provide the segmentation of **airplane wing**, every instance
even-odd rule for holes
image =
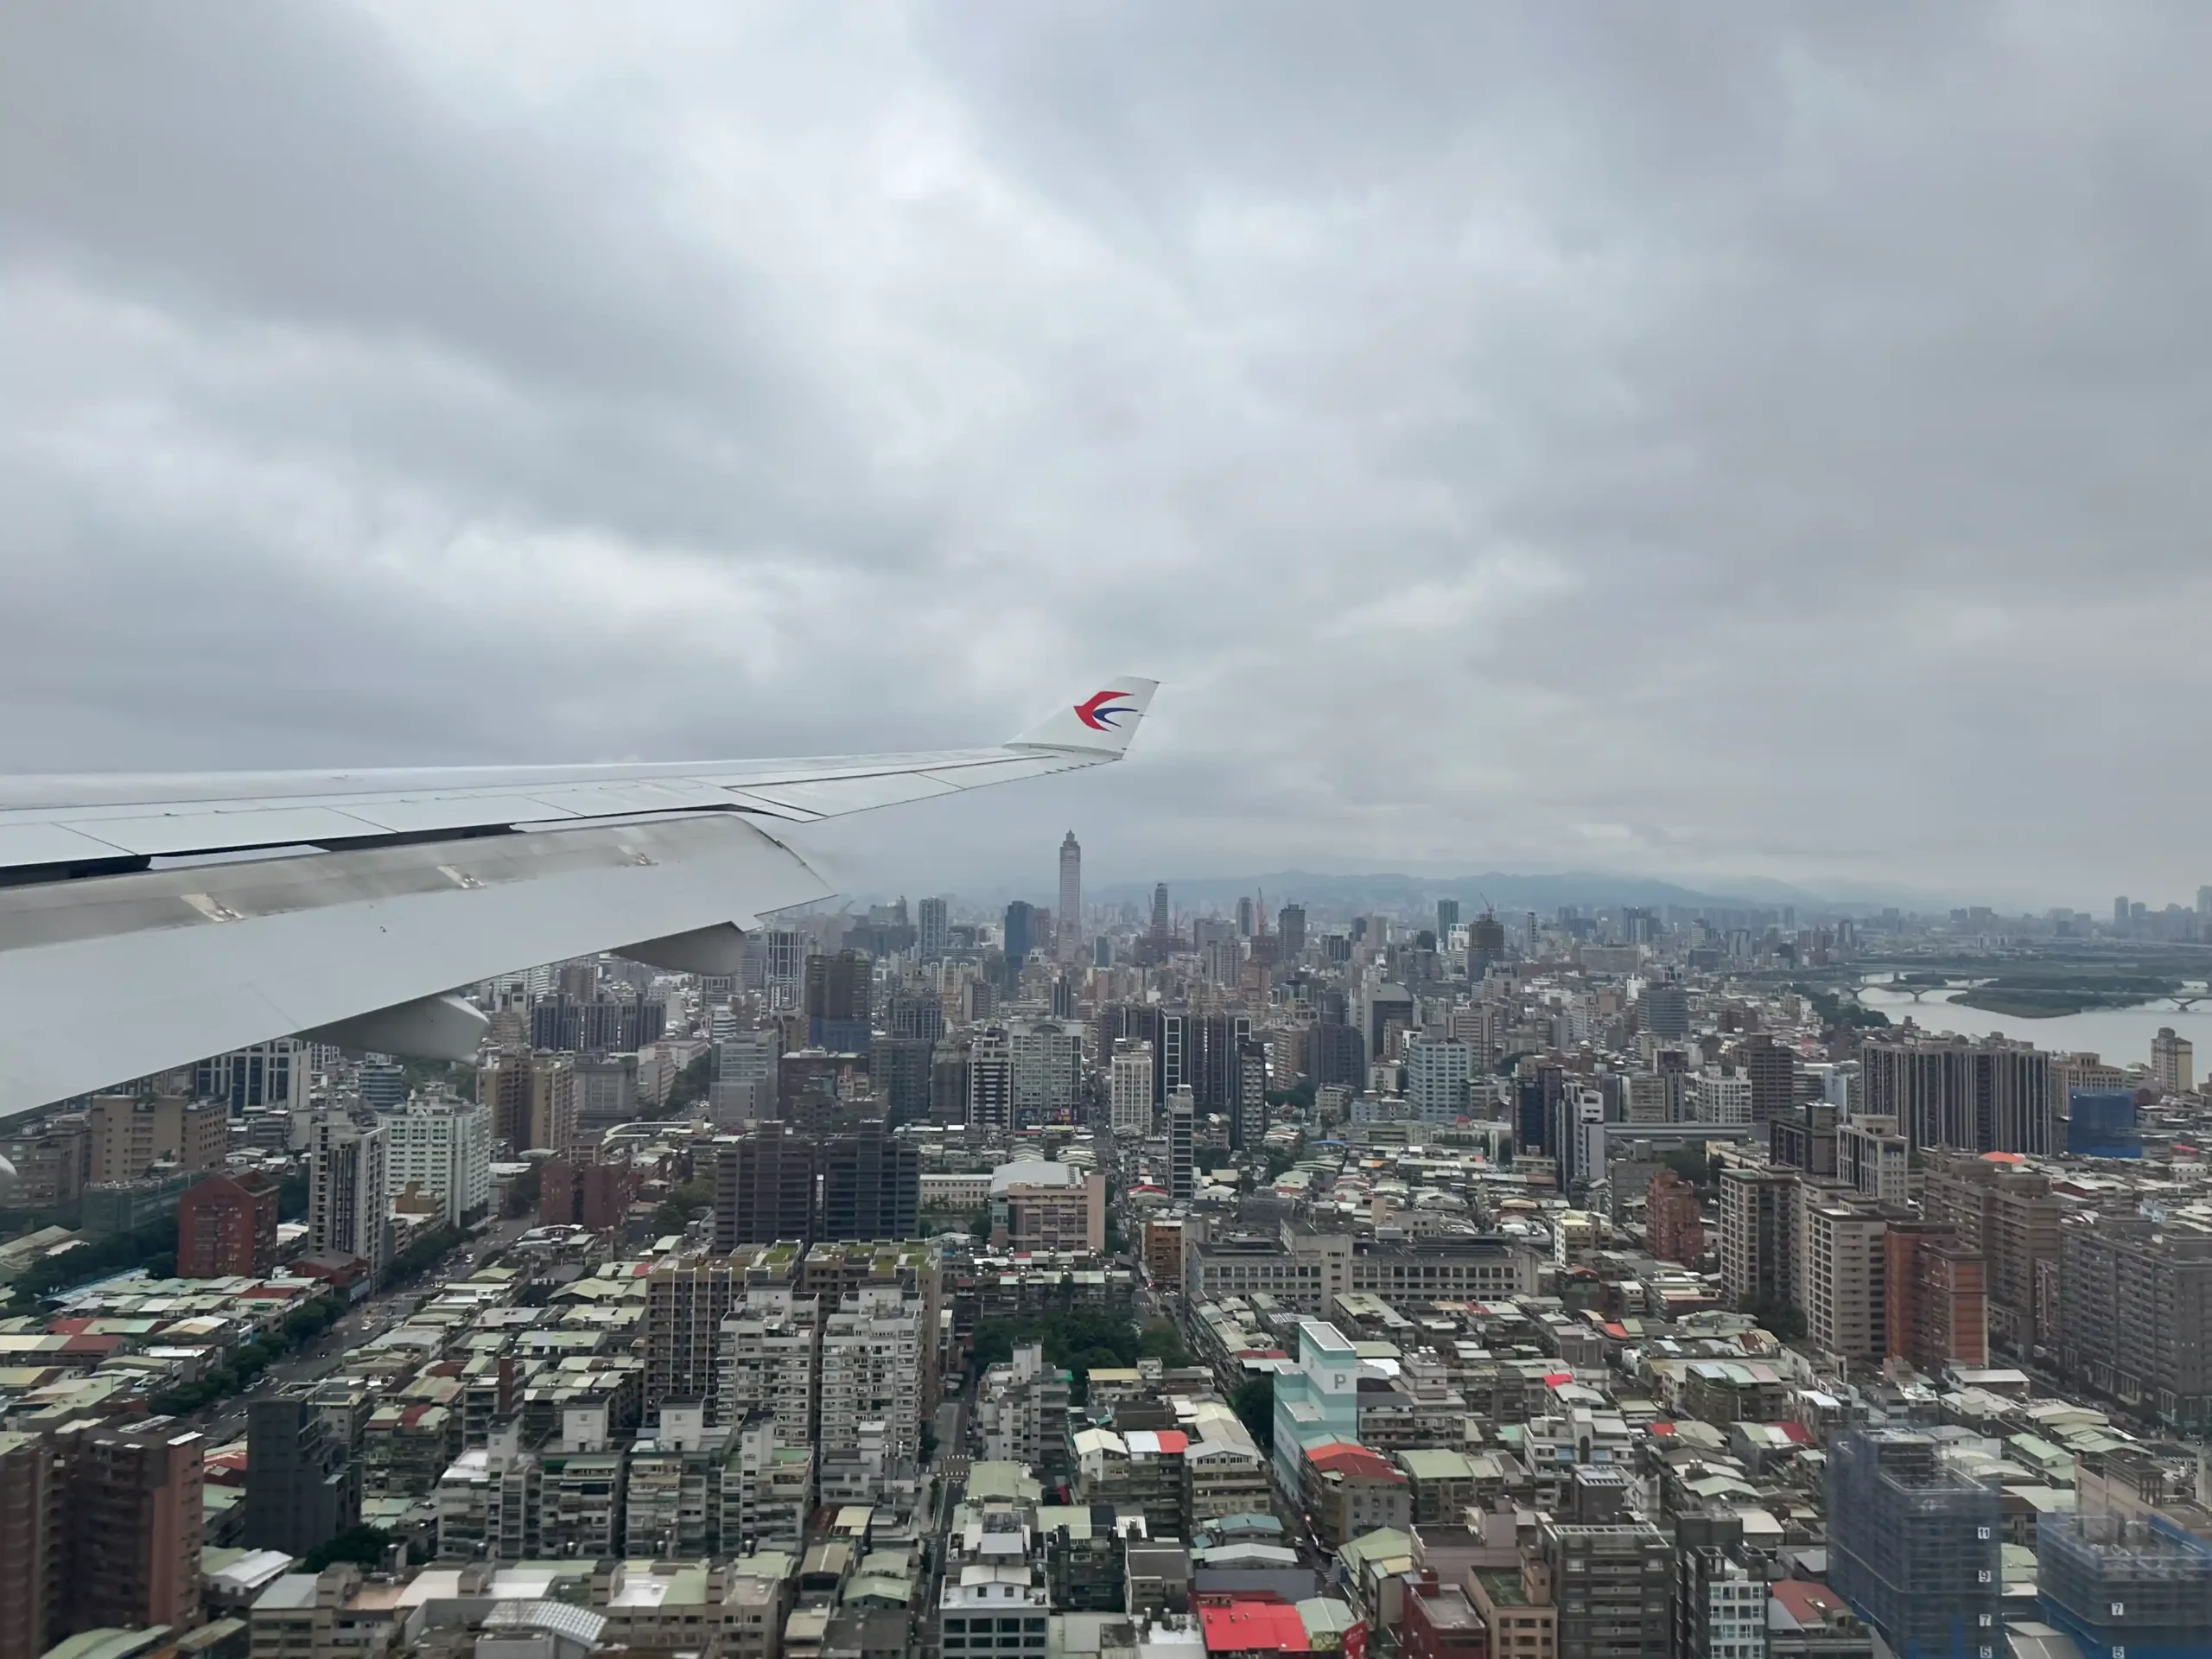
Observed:
[[[1155,682],[1122,677],[999,747],[831,758],[477,769],[0,779],[0,1118],[262,1041],[308,1032],[353,1046],[434,1058],[471,1058],[486,1021],[449,988],[566,957],[609,950],[676,970],[735,973],[741,935],[765,913],[826,896],[828,886],[778,836],[785,826],[1119,760],[1151,701]]]

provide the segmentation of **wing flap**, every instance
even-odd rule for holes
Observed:
[[[690,931],[827,896],[829,886],[796,855],[744,818],[723,813],[648,824],[588,825],[530,836],[482,838],[117,876],[93,884],[54,883],[0,890],[0,990],[14,1030],[36,1033],[36,1041],[0,1041],[0,1118],[219,1052],[388,1009],[519,968]],[[86,885],[102,894],[96,904],[72,895]]]

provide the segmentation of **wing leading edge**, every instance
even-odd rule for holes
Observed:
[[[1118,760],[1149,705],[1155,683],[1127,677],[1109,683],[998,748],[776,760],[426,771],[0,779],[0,1001],[14,1014],[0,1041],[0,1119],[240,1046],[312,1030],[361,1046],[466,1058],[483,1017],[443,995],[450,987],[566,957],[621,949],[664,966],[716,971],[760,914],[827,895],[830,887],[779,836],[783,827]]]

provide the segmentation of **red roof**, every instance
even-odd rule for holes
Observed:
[[[85,1334],[95,1321],[91,1316],[51,1319],[48,1326],[50,1335],[73,1336]]]
[[[1784,1580],[1770,1585],[1771,1598],[1780,1602],[1801,1625],[1819,1625],[1829,1616],[1848,1611],[1841,1598],[1824,1584],[1808,1580]]]
[[[1199,1611],[1205,1648],[1209,1653],[1261,1650],[1297,1653],[1313,1652],[1311,1640],[1301,1616],[1294,1606],[1282,1602],[1239,1599],[1225,1605],[1202,1605]]]
[[[1337,1442],[1307,1452],[1307,1459],[1326,1473],[1335,1473],[1403,1483],[1407,1478],[1379,1453],[1356,1443]]]
[[[1571,1382],[1574,1380],[1572,1371],[1562,1371],[1546,1374],[1542,1380],[1548,1387],[1554,1387]]]

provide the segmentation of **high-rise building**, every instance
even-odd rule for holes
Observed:
[[[1264,1043],[1249,1036],[1238,1041],[1236,1056],[1237,1072],[1236,1092],[1230,1110],[1230,1140],[1232,1150],[1249,1152],[1260,1147],[1268,1129],[1268,1108],[1266,1097],[1268,1083],[1268,1048]]]
[[[379,1274],[390,1258],[387,1150],[383,1128],[334,1110],[317,1116],[309,1129],[309,1243],[314,1252],[357,1257],[369,1263],[372,1278]]]
[[[1556,1590],[1558,1659],[1656,1659],[1669,1653],[1675,1559],[1665,1535],[1648,1522],[1580,1524],[1548,1518],[1541,1523],[1539,1554]]]
[[[1858,1114],[1836,1127],[1837,1179],[1865,1198],[1891,1204],[1904,1204],[1910,1197],[1910,1147],[1891,1118]]]
[[[873,963],[861,952],[848,950],[833,956],[812,955],[806,959],[804,1001],[809,1046],[842,1053],[865,1052],[872,1027]]]
[[[1796,1057],[1791,1051],[1778,1045],[1770,1036],[1761,1034],[1748,1039],[1738,1047],[1738,1067],[1751,1084],[1751,1122],[1762,1127],[1789,1113],[1797,1104]]]
[[[1250,895],[1242,895],[1237,899],[1236,909],[1236,929],[1238,938],[1249,940],[1255,936],[1256,914],[1255,901]]]
[[[576,1090],[574,1058],[565,1053],[537,1053],[511,1047],[493,1052],[478,1070],[477,1098],[491,1113],[490,1132],[493,1141],[517,1153],[541,1147],[563,1153],[574,1148],[576,1140]]]
[[[1109,1072],[1109,1125],[1113,1135],[1120,1140],[1141,1140],[1152,1133],[1154,1100],[1154,1056],[1150,1042],[1122,1039],[1115,1041]]]
[[[1435,912],[1436,916],[1435,931],[1438,948],[1441,950],[1446,947],[1452,930],[1459,926],[1461,917],[1461,905],[1458,898],[1446,898],[1436,900]]]
[[[721,1325],[716,1421],[728,1426],[746,1422],[756,1412],[766,1411],[774,1421],[777,1443],[790,1447],[811,1446],[818,1406],[821,1331],[819,1301],[816,1297],[796,1295],[788,1285],[757,1285],[746,1287],[730,1306]]]
[[[2105,1512],[2053,1515],[2040,1520],[2036,1530],[2038,1606],[2044,1621],[2071,1637],[2075,1651],[2108,1659],[2136,1656],[2200,1654],[2208,1646],[2207,1624],[2212,1622],[2212,1544],[2154,1512],[2146,1516]]]
[[[1181,1040],[1170,1058],[1181,1059],[1180,1075],[1169,1077],[1170,1086],[1186,1083],[1194,1091],[1196,1110],[1201,1115],[1214,1113],[1232,1116],[1241,1096],[1240,1058],[1242,1046],[1252,1037],[1251,1015],[1246,1012],[1172,1015],[1166,1018],[1177,1021]]]
[[[1741,1518],[1731,1512],[1697,1512],[1677,1516],[1674,1541],[1675,1581],[1672,1599],[1675,1637],[1671,1652],[1675,1659],[1766,1659],[1768,1585],[1745,1556]]]
[[[211,1278],[267,1274],[276,1268],[280,1201],[277,1184],[259,1173],[213,1175],[187,1190],[178,1202],[177,1273],[183,1278]]]
[[[1962,1243],[1954,1228],[1942,1222],[1892,1220],[1885,1235],[1887,1319],[1886,1355],[1903,1357],[1924,1375],[1940,1376],[1951,1365],[1977,1370],[1988,1364],[1986,1260],[1980,1251]]]
[[[1818,1351],[1854,1361],[1879,1361],[1885,1354],[1888,1332],[1886,1219],[1880,1214],[1840,1204],[1818,1204],[1804,1207],[1802,1242],[1806,1337]]]
[[[199,1061],[194,1068],[193,1094],[196,1099],[226,1101],[232,1116],[242,1114],[249,1108],[267,1107],[283,1109],[305,1108],[308,1099],[306,1045],[298,1039],[282,1039]]]
[[[1958,1153],[1927,1154],[1922,1209],[1929,1218],[1950,1223],[1963,1242],[1985,1255],[1990,1341],[2012,1353],[2025,1355],[2054,1339],[2044,1330],[2042,1285],[2049,1274],[2056,1272],[2060,1252],[2060,1201],[2044,1174]]]
[[[2044,1155],[2056,1149],[2056,1103],[2050,1085],[2050,1055],[2023,1043],[1898,1031],[1871,1037],[1861,1047],[1866,1113],[1895,1118],[1914,1148],[1948,1147],[1976,1154],[1999,1150]]]
[[[65,1468],[52,1441],[41,1433],[0,1432],[0,1540],[6,1542],[7,1569],[0,1573],[0,1659],[36,1659],[61,1638],[67,1586],[62,1579],[67,1548],[64,1504],[66,1495]]]
[[[2061,1229],[2056,1345],[2061,1372],[2076,1385],[2128,1403],[2168,1427],[2201,1434],[2212,1425],[2212,1236],[2169,1229],[2161,1222],[2132,1217],[2098,1216],[2072,1218]]]
[[[912,1475],[919,1453],[924,1401],[924,1298],[898,1284],[862,1284],[823,1319],[817,1446],[825,1501],[835,1491],[860,1497]]]
[[[2171,1027],[2159,1028],[2151,1044],[2150,1086],[2164,1096],[2190,1092],[2194,1088],[2193,1046],[2190,1039],[2178,1036]]]
[[[1014,1128],[1014,1066],[1011,1046],[1006,1031],[993,1029],[977,1033],[969,1046],[968,1065],[968,1095],[966,1124],[971,1131],[1004,1133]]]
[[[1936,1442],[1926,1435],[1895,1429],[1846,1431],[1830,1440],[1827,1468],[1828,1582],[1902,1659],[2001,1659],[2006,1649],[2002,1618],[2001,1505],[1998,1487],[1959,1472],[1938,1459]]]
[[[328,1418],[317,1408],[308,1388],[252,1399],[248,1411],[248,1472],[243,1541],[248,1548],[278,1550],[302,1557],[359,1523],[361,1491],[359,1474],[348,1446]]]
[[[1415,1119],[1430,1123],[1452,1123],[1467,1114],[1470,1086],[1474,1072],[1473,1052],[1464,1043],[1414,1035],[1407,1039],[1403,1056],[1406,1077],[1405,1096]]]
[[[0,1656],[25,1659],[94,1629],[169,1626],[173,1636],[197,1627],[202,1618],[203,1437],[171,1418],[156,1417],[124,1423],[86,1420],[47,1433],[0,1433]]]
[[[1791,1257],[1792,1212],[1797,1183],[1795,1172],[1738,1165],[1723,1171],[1720,1182],[1720,1244],[1719,1252],[1722,1292],[1730,1305],[1738,1306],[1754,1303],[1789,1304],[1794,1300],[1795,1264]]]
[[[918,902],[917,954],[923,961],[934,961],[944,957],[950,948],[947,900],[941,897],[925,897]]]
[[[648,1274],[645,1329],[645,1358],[644,1407],[656,1412],[664,1401],[707,1401],[719,1398],[721,1326],[744,1290],[747,1257],[694,1253],[661,1261]]]
[[[1036,909],[1026,901],[1015,900],[1008,904],[1003,915],[1002,942],[1005,980],[1009,988],[1018,985],[1020,971],[1031,951],[1039,942],[1034,938]]]
[[[780,1033],[772,1027],[760,1030],[730,1032],[715,1040],[709,1099],[713,1119],[718,1128],[738,1128],[768,1120],[776,1116],[778,1085],[782,1054]]]
[[[969,1041],[959,1038],[947,1038],[936,1044],[931,1058],[929,1114],[931,1122],[950,1127],[964,1126],[968,1122],[971,1082]]]
[[[1688,989],[1677,980],[1647,981],[1639,1001],[1643,1027],[1663,1041],[1681,1042],[1689,1035]]]
[[[1174,1090],[1168,1097],[1167,1113],[1172,1198],[1188,1199],[1195,1194],[1195,1166],[1196,1101],[1192,1091],[1187,1085]]]
[[[395,1201],[408,1195],[435,1201],[445,1221],[455,1226],[487,1211],[492,1196],[490,1115],[484,1106],[448,1096],[415,1096],[397,1111],[378,1116],[385,1138],[388,1195]]]
[[[1649,1250],[1656,1258],[1695,1267],[1700,1263],[1705,1251],[1705,1236],[1700,1204],[1694,1186],[1669,1168],[1653,1176],[1647,1187],[1646,1221]]]
[[[930,1113],[931,1075],[935,1038],[915,1036],[878,1036],[872,1040],[868,1052],[869,1082],[886,1111],[887,1119],[894,1125],[921,1121]]]
[[[219,1166],[228,1148],[228,1109],[225,1102],[168,1096],[141,1100],[127,1095],[95,1096],[87,1115],[91,1141],[91,1181],[102,1185],[136,1181],[156,1162],[172,1163],[187,1171]]]
[[[817,1169],[817,1146],[812,1139],[775,1126],[715,1143],[715,1249],[725,1254],[742,1244],[810,1240],[815,1224],[815,1193]]]
[[[828,1138],[821,1147],[822,1191],[820,1217],[811,1236],[835,1241],[901,1240],[918,1236],[920,1154],[912,1142],[899,1138],[878,1127]]]
[[[1154,939],[1165,941],[1173,933],[1168,889],[1165,882],[1155,884],[1152,900],[1150,923],[1150,933]]]
[[[538,1001],[531,1008],[531,1044],[535,1050],[586,1052],[628,1052],[649,1046],[665,1034],[666,1005],[663,1001],[608,998],[578,1000],[563,996]],[[404,1075],[397,1098],[372,1102],[378,1105],[396,1105],[404,1096]]]
[[[1081,880],[1081,849],[1071,829],[1065,836],[1058,854],[1058,946],[1056,956],[1064,964],[1080,961],[1082,939]]]
[[[1284,905],[1278,914],[1277,924],[1281,942],[1281,953],[1285,962],[1294,962],[1303,952],[1306,940],[1306,913],[1304,906],[1294,903]]]
[[[1010,1065],[1010,1099],[1013,1127],[1024,1129],[1074,1122],[1083,1079],[1081,1027],[1057,1020],[1017,1021],[1005,1033]]]

